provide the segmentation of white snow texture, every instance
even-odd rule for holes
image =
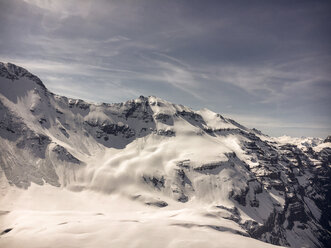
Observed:
[[[232,120],[206,109],[198,111],[151,96],[114,104],[95,104],[56,95],[48,91],[38,78],[21,67],[8,63],[0,63],[0,247],[273,247],[277,245],[295,247],[324,247],[330,240],[329,223],[321,220],[331,215],[324,202],[328,193],[324,182],[330,174],[331,143],[315,138],[294,139],[289,137],[272,138],[262,134],[258,130],[246,128]]]

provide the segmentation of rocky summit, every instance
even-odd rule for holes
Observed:
[[[100,239],[125,227],[134,227],[132,233],[153,233],[142,241],[136,236],[125,236],[126,231],[116,237],[117,243],[104,243],[126,248],[126,240],[140,240],[145,247],[184,247],[174,236],[196,245],[210,243],[210,247],[231,247],[245,244],[249,247],[268,247],[266,243],[288,247],[330,247],[331,194],[331,139],[308,138],[270,137],[255,129],[249,129],[230,119],[206,109],[197,111],[153,96],[139,98],[121,103],[109,103],[95,104],[54,94],[47,89],[40,79],[23,68],[9,63],[0,63],[0,178],[1,182],[0,217],[0,247],[17,247],[24,242],[25,247],[39,247],[38,240],[44,238],[47,246],[56,247],[61,245],[55,237],[68,238],[68,233],[72,233],[72,247],[87,247]],[[118,217],[111,215],[115,210],[107,211],[104,203],[110,200],[109,207],[119,204]],[[88,211],[100,211],[99,215],[82,216],[84,205],[89,206]],[[153,229],[172,235],[160,238]],[[76,235],[86,233],[86,239],[79,239]],[[33,217],[35,213],[26,210],[43,212]]]

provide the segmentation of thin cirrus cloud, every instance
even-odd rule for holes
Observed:
[[[331,41],[328,24],[330,20],[330,4],[322,1],[249,1],[234,1],[132,1],[51,0],[47,1],[35,0],[0,0],[0,54],[1,60],[19,64],[41,77],[48,88],[56,93],[88,100],[110,102],[123,101],[143,95],[155,95],[173,102],[184,104],[196,109],[207,107],[217,112],[226,113],[249,127],[257,127],[272,135],[287,135],[325,136],[331,132],[331,104],[329,96],[331,92],[330,70],[331,64]]]

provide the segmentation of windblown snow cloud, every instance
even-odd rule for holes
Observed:
[[[237,2],[233,3],[222,1],[165,1],[93,1],[89,0],[79,1],[0,0],[0,45],[0,55],[3,61],[9,61],[23,66],[40,76],[48,88],[57,93],[75,97],[81,96],[88,100],[111,102],[123,101],[129,97],[135,98],[139,95],[156,95],[174,102],[180,102],[195,108],[207,106],[217,112],[228,113],[238,116],[242,116],[242,120],[259,119],[269,123],[268,132],[273,135],[289,134],[298,135],[326,136],[331,130],[330,103],[331,84],[330,80],[331,54],[331,40],[329,27],[331,6],[328,2],[317,1]],[[270,125],[271,121],[280,125]],[[253,124],[263,129],[263,125]],[[244,124],[250,125],[249,121]]]

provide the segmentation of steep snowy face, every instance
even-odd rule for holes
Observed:
[[[234,233],[250,237],[274,244],[295,247],[324,247],[330,242],[330,180],[331,145],[330,140],[310,139],[271,138],[254,129],[249,129],[232,120],[206,109],[195,111],[184,106],[171,103],[156,97],[142,97],[122,103],[106,104],[95,104],[56,95],[48,91],[38,78],[24,69],[15,65],[0,63],[0,154],[1,179],[8,184],[6,194],[10,194],[10,188],[17,187],[29,190],[34,184],[69,190],[76,192],[99,192],[109,195],[119,195],[141,205],[158,207],[165,209],[173,207],[203,209],[203,215],[218,220],[225,220],[236,227]],[[227,230],[234,230],[233,227],[223,226]],[[224,230],[218,226],[216,230]]]
[[[10,63],[6,63],[0,62],[0,76],[11,80],[18,80],[24,78],[29,79],[29,80],[34,82],[38,85],[44,89],[46,89],[46,88],[40,79],[36,76],[32,74],[25,69],[23,68]]]

